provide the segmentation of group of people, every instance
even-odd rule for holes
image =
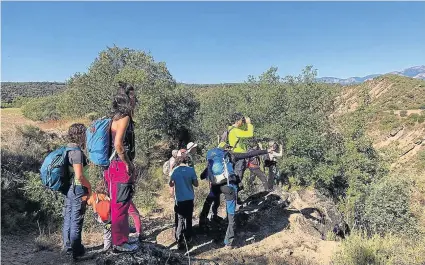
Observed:
[[[235,235],[235,216],[237,204],[242,204],[237,193],[243,189],[242,181],[245,172],[248,167],[251,174],[249,182],[253,182],[256,175],[263,182],[263,186],[266,191],[273,190],[274,180],[278,177],[277,158],[282,156],[282,148],[279,153],[277,143],[270,141],[267,150],[262,150],[261,143],[255,143],[249,150],[245,140],[254,136],[254,128],[250,119],[237,112],[232,117],[232,123],[223,134],[218,146],[207,152],[207,164],[199,179],[204,179],[209,181],[210,192],[205,200],[200,216],[199,225],[202,230],[208,230],[208,214],[212,209],[212,221],[221,222],[222,218],[218,217],[218,210],[220,203],[220,194],[225,196],[228,225],[224,241],[225,247],[232,248]],[[197,145],[191,142],[186,149],[174,150],[171,159],[164,164],[164,174],[169,176],[169,184],[175,197],[175,236],[179,249],[184,249],[191,242],[192,234],[192,221],[194,201],[194,187],[198,187],[199,183],[194,167],[193,156],[194,152],[192,148]],[[261,161],[260,157],[264,157],[264,166],[269,168],[269,178],[260,168]]]
[[[85,213],[87,205],[91,205],[98,221],[103,224],[104,242],[104,250],[112,249],[117,252],[134,252],[138,247],[138,243],[143,239],[140,215],[132,200],[134,194],[135,176],[135,167],[133,163],[135,156],[135,138],[133,117],[137,100],[133,86],[120,82],[118,92],[114,98],[112,104],[110,132],[112,144],[110,163],[108,167],[104,168],[103,175],[93,192],[92,186],[88,179],[88,159],[84,151],[86,147],[86,127],[82,124],[74,124],[70,126],[68,133],[69,142],[68,147],[73,148],[67,155],[72,183],[65,193],[63,233],[63,252],[72,254],[74,258],[84,255],[85,249],[81,241],[81,237]],[[276,158],[282,155],[282,151],[278,152],[277,145],[271,144],[267,150],[261,150],[261,145],[254,146],[248,151],[245,139],[254,137],[254,128],[249,118],[237,113],[232,116],[233,124],[228,127],[217,147],[207,151],[207,165],[199,178],[209,180],[210,186],[210,191],[205,201],[200,217],[200,227],[207,229],[207,216],[212,207],[213,219],[218,220],[217,210],[220,204],[220,193],[225,195],[228,226],[224,242],[225,246],[231,247],[235,235],[234,231],[235,227],[234,217],[238,200],[238,192],[243,189],[242,181],[245,170],[249,168],[253,177],[258,176],[263,183],[264,189],[269,190],[273,189],[273,180],[277,171]],[[172,157],[164,168],[169,179],[169,185],[175,200],[175,235],[179,250],[183,248],[191,241],[192,232],[192,219],[194,204],[194,188],[199,185],[197,175],[194,168],[194,157],[197,145],[191,142],[183,149],[172,151]],[[269,178],[260,168],[260,156],[265,156],[269,167]],[[137,237],[130,237],[129,216],[133,219]]]
[[[74,149],[67,154],[71,184],[65,192],[63,233],[63,253],[72,254],[73,258],[77,258],[85,254],[85,249],[81,241],[84,218],[87,205],[91,205],[98,221],[103,224],[104,242],[104,250],[112,249],[117,252],[132,252],[138,249],[138,243],[142,238],[142,226],[139,212],[132,201],[135,181],[135,167],[133,163],[135,156],[135,141],[133,115],[137,100],[133,87],[120,82],[118,92],[112,101],[112,110],[110,116],[112,120],[110,127],[113,155],[110,159],[110,165],[104,169],[103,176],[93,191],[92,186],[88,179],[89,161],[84,151],[86,147],[86,126],[80,123],[72,124],[68,131],[69,142],[66,146]],[[137,236],[130,238],[129,215],[133,220]]]

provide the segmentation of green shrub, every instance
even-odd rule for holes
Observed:
[[[56,197],[52,193],[48,192],[42,187],[39,174],[41,163],[47,153],[55,148],[62,142],[61,138],[53,134],[48,134],[33,126],[18,127],[14,138],[2,145],[1,156],[1,206],[3,211],[2,218],[2,232],[9,233],[18,232],[22,230],[34,231],[40,227],[52,230],[58,227],[61,214],[61,196]]]
[[[425,113],[423,113],[418,117],[417,121],[418,123],[422,123],[425,122]]]
[[[401,112],[400,110],[400,116],[402,117],[406,117],[407,115],[407,111],[406,110],[402,110]]]
[[[23,188],[25,197],[32,201],[37,202],[38,210],[34,209],[32,216],[33,220],[41,221],[42,223],[46,223],[48,228],[53,229],[57,228],[61,225],[62,221],[63,203],[63,196],[59,193],[50,192],[43,187],[41,183],[39,173],[31,172],[25,172],[24,175],[26,179],[26,182]]]
[[[136,185],[136,189],[135,194],[133,200],[138,209],[145,214],[151,212],[156,206],[156,199],[159,195],[158,193],[165,184],[165,180],[162,174],[162,167],[153,167],[148,169],[137,167],[138,171],[138,181]]]
[[[400,126],[400,122],[396,115],[388,113],[384,113],[382,116],[382,118],[380,120],[380,129],[386,131],[396,128]]]
[[[25,104],[24,104],[22,108],[22,112],[25,117],[34,121],[39,121],[56,120],[60,118],[60,115],[57,108],[58,101],[60,96],[49,96],[47,97],[32,99]]]
[[[409,238],[397,236],[389,235],[382,237],[375,235],[371,237],[367,237],[359,233],[354,233],[342,242],[341,249],[334,254],[331,264],[336,265],[357,265],[361,264],[376,265],[421,265],[425,263],[425,257],[423,254],[425,250],[425,244],[424,237],[418,235],[414,238]]]
[[[409,185],[406,181],[392,177],[387,177],[371,186],[370,191],[365,200],[365,208],[364,217],[368,224],[370,232],[377,233],[382,235],[388,233],[401,234],[413,234],[417,231],[416,221],[411,213],[409,204],[410,198],[410,194]]]

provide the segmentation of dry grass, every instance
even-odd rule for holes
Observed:
[[[70,125],[74,123],[82,123],[86,125],[86,126],[90,124],[89,118],[65,119],[55,121],[37,122],[32,121],[24,117],[20,108],[6,108],[1,110],[1,134],[3,138],[7,140],[8,137],[13,134],[17,126],[30,125],[36,126],[45,131],[55,132],[59,133],[66,132]]]

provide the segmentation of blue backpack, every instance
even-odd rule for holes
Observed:
[[[207,152],[208,169],[209,173],[209,179],[213,185],[219,185],[229,181],[229,176],[234,175],[233,165],[230,160],[228,152],[220,148],[213,148]]]
[[[89,160],[96,165],[106,167],[108,167],[110,163],[110,158],[109,156],[111,148],[111,130],[112,118],[102,118],[96,120],[87,128],[86,135],[86,144],[88,155]]]
[[[65,193],[71,184],[69,176],[67,155],[69,151],[80,150],[80,148],[76,147],[69,147],[63,146],[53,151],[45,158],[40,170],[41,176],[41,181],[43,185],[53,191],[59,191]]]

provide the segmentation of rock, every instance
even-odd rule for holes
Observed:
[[[404,127],[402,126],[394,129],[390,132],[390,136],[393,137],[397,135],[400,131],[404,129]]]
[[[135,253],[130,254],[126,253],[117,254],[111,253],[104,254],[100,256],[96,259],[96,264],[99,265],[149,265],[177,264],[175,265],[184,264],[188,264],[188,258],[182,254],[174,252],[170,250],[165,247],[155,244],[145,242],[140,244],[139,250]],[[191,257],[191,264],[198,265],[209,265],[218,264],[214,261],[210,260],[198,259]]]
[[[414,144],[419,145],[423,142],[423,139],[421,138],[419,138],[415,140],[414,143]]]
[[[405,155],[415,148],[417,146],[414,144],[410,144],[404,148],[401,152],[400,156],[404,156]]]

